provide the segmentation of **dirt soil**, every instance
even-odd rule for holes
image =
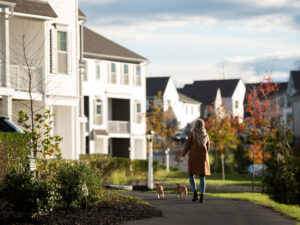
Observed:
[[[19,220],[1,221],[0,219],[0,224],[7,224],[30,225],[36,224],[51,225],[66,225],[70,224],[75,225],[109,225],[122,224],[128,221],[134,220],[138,220],[146,218],[157,217],[162,216],[162,212],[149,205],[133,202],[128,202],[124,203],[121,203],[117,205],[103,205],[88,207],[87,212],[85,208],[70,208],[61,210],[57,210],[47,214],[37,216],[34,220],[26,221]]]

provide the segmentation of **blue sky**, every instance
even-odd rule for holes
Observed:
[[[149,64],[147,68],[147,76],[172,76],[179,86],[185,83],[189,83],[195,80],[231,78],[241,78],[248,82],[258,82],[265,76],[265,71],[272,71],[273,80],[284,81],[288,79],[289,71],[300,67],[300,0],[79,0],[79,6],[88,18],[86,25],[106,37],[149,59]]]

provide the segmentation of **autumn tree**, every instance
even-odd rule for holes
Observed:
[[[177,121],[173,111],[170,106],[165,112],[163,98],[160,91],[158,94],[153,99],[149,101],[149,109],[147,115],[147,132],[151,130],[154,131],[153,146],[153,151],[162,151],[162,159],[164,162],[165,153],[169,149],[171,150],[176,147],[176,145],[172,138],[175,134],[177,130]]]
[[[208,109],[210,115],[206,119],[206,125],[208,134],[213,145],[215,150],[215,168],[217,171],[218,164],[218,160],[221,159],[222,177],[225,181],[225,164],[224,155],[228,154],[229,150],[236,149],[240,141],[238,134],[238,125],[236,124],[236,120],[233,120],[229,111],[226,110],[223,106],[213,109],[213,106],[209,106]]]
[[[270,76],[263,80],[260,84],[255,87],[251,89],[247,97],[247,104],[245,110],[249,115],[246,120],[248,127],[247,129],[249,138],[255,146],[252,149],[252,155],[256,156],[261,155],[261,162],[263,166],[263,172],[262,174],[264,178],[264,165],[266,156],[265,151],[268,139],[274,132],[272,124],[279,115],[277,99],[272,98],[278,91],[278,83],[274,83]],[[261,151],[261,153],[257,153],[254,151]],[[255,160],[255,157],[252,158]]]

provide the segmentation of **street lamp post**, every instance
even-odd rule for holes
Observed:
[[[149,144],[148,162],[148,189],[153,189],[153,151],[152,147],[153,148],[152,144],[153,140],[153,135],[154,133],[151,129],[147,134],[147,140]]]
[[[169,154],[170,150],[168,148],[165,152],[166,156],[166,171],[169,172]]]

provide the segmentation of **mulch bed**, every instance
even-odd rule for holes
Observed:
[[[121,202],[117,205],[103,205],[88,207],[87,212],[85,208],[69,208],[61,210],[57,210],[45,215],[41,215],[37,216],[34,220],[28,221],[20,221],[16,220],[12,221],[7,221],[5,222],[0,220],[0,224],[8,224],[31,225],[35,224],[52,225],[65,225],[69,224],[76,225],[107,225],[122,224],[128,221],[154,217],[158,216],[162,216],[162,212],[149,205],[141,203],[133,202],[129,202],[123,203]]]

